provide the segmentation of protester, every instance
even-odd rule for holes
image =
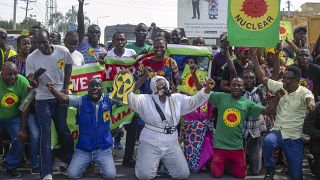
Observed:
[[[18,165],[22,159],[24,150],[24,142],[27,138],[27,133],[26,126],[28,118],[28,111],[24,112],[20,111],[18,107],[27,95],[28,91],[29,83],[27,79],[18,73],[16,65],[11,62],[5,62],[1,68],[0,89],[0,97],[1,101],[0,108],[0,131],[6,130],[10,136],[11,144],[10,148],[5,158],[4,167],[6,169],[6,173],[13,178],[18,178],[22,176],[16,169]]]
[[[0,68],[1,68],[3,64],[7,61],[11,61],[9,60],[14,57],[17,53],[16,52],[12,47],[7,44],[7,31],[5,29],[1,28],[0,29]]]
[[[318,104],[314,112],[310,112],[306,118],[304,122],[303,132],[308,135],[310,136],[310,150],[314,158],[313,162],[311,165],[311,169],[314,174],[315,174],[317,179],[320,179],[320,105]]]
[[[103,178],[110,179],[115,178],[116,170],[112,153],[112,136],[110,131],[110,127],[112,114],[112,102],[108,94],[102,94],[102,80],[95,78],[89,81],[88,86],[88,94],[84,96],[79,96],[67,95],[55,89],[53,83],[48,83],[48,90],[60,101],[78,109],[77,123],[79,126],[79,137],[73,157],[68,169],[68,177],[72,179],[79,179],[87,166],[92,162],[97,163],[101,171]]]
[[[296,27],[294,31],[294,38],[293,42],[287,39],[286,41],[287,45],[283,47],[283,51],[286,53],[289,58],[294,59],[296,56],[297,49],[304,48],[309,49],[309,47],[306,43],[307,33],[307,28],[305,27]]]
[[[67,48],[49,43],[49,34],[46,30],[42,29],[35,35],[35,39],[38,49],[28,56],[26,67],[26,73],[31,84],[36,90],[36,112],[40,127],[40,167],[41,171],[40,176],[44,179],[52,179],[53,164],[51,154],[51,118],[55,125],[61,150],[61,157],[62,163],[60,164],[61,168],[66,169],[71,160],[73,152],[73,140],[66,123],[67,107],[59,102],[48,90],[46,86],[49,81],[53,81],[57,90],[67,93],[72,69],[72,58]],[[45,73],[37,79],[34,78],[34,72],[40,68],[46,69]]]
[[[35,103],[33,100],[29,108],[29,115],[27,123],[28,136],[29,142],[29,149],[31,164],[32,172],[35,173],[39,173],[39,154],[40,136],[40,132],[39,125],[35,111]],[[31,40],[29,36],[26,36],[22,35],[17,38],[18,54],[14,59],[13,57],[13,61],[17,67],[17,69],[18,73],[24,76],[26,76],[26,61],[27,57],[31,51],[32,47],[31,44]]]
[[[117,32],[113,35],[112,42],[114,46],[109,52],[108,50],[107,57],[113,57],[120,58],[123,57],[131,57],[136,55],[135,51],[133,49],[125,48],[126,42],[127,44],[127,39],[126,35],[122,32]]]
[[[266,86],[271,91],[275,92],[284,88],[285,94],[280,100],[276,113],[274,126],[271,132],[268,133],[263,140],[264,166],[266,167],[265,180],[273,179],[275,168],[276,160],[274,157],[274,151],[281,147],[288,163],[289,174],[291,179],[303,179],[302,165],[303,159],[303,150],[304,144],[301,139],[303,127],[303,122],[309,110],[313,111],[315,107],[314,95],[307,89],[305,87],[299,86],[301,76],[301,72],[299,68],[293,66],[289,66],[283,76],[283,81],[281,82],[275,81],[265,77],[257,58],[254,58],[255,71],[260,82]]]
[[[69,51],[71,55],[73,61],[73,65],[76,66],[81,66],[85,64],[84,58],[82,54],[78,51],[76,50],[79,44],[79,37],[77,31],[68,31],[65,36],[64,40],[64,44],[65,46]]]
[[[143,23],[138,23],[140,24],[136,25],[134,34],[136,37],[136,39],[134,43],[130,43],[125,46],[126,48],[133,49],[136,53],[137,54],[141,54],[141,53],[145,54],[150,50],[151,46],[145,43],[147,35],[148,35],[148,27]]]
[[[216,128],[214,138],[214,155],[211,164],[211,172],[214,177],[220,177],[224,174],[225,168],[234,176],[238,178],[245,178],[246,174],[246,166],[245,153],[243,147],[243,133],[245,121],[249,118],[256,118],[250,120],[259,120],[258,117],[262,114],[272,114],[274,113],[282,93],[279,92],[275,101],[266,107],[257,104],[242,96],[244,89],[244,81],[240,78],[235,78],[231,81],[230,88],[230,94],[219,92],[215,92],[210,94],[209,102],[217,107],[218,111],[217,127]]]
[[[179,28],[175,28],[170,34],[171,39],[171,43],[174,44],[181,44],[182,34],[181,30]]]
[[[197,37],[197,38],[193,40],[192,45],[195,46],[205,46],[205,39],[200,37]]]
[[[183,116],[184,121],[183,138],[183,142],[184,152],[189,168],[192,173],[197,173],[201,171],[211,159],[213,155],[212,147],[213,145],[213,124],[210,120],[212,113],[212,109],[213,109],[212,105],[205,102],[199,107],[194,111]],[[185,62],[190,65],[190,69],[194,83],[198,91],[201,90],[202,86],[199,81],[196,75],[197,68],[195,65],[195,60],[189,57],[189,62]]]
[[[77,49],[83,56],[86,64],[93,63],[95,63],[99,61],[99,59],[103,59],[107,52],[104,48],[98,45],[100,40],[101,32],[100,28],[98,25],[92,24],[88,27],[87,32],[87,37],[85,37],[84,15],[83,11],[84,1],[85,0],[78,0],[79,2],[79,6],[77,18],[78,22],[78,26],[77,33],[78,31],[80,45]]]
[[[52,43],[54,45],[61,45],[61,36],[59,32],[53,32],[51,33],[50,34],[49,40],[51,44]]]
[[[315,97],[315,100],[318,101],[320,100],[320,80],[319,76],[320,72],[320,66],[316,64],[311,63],[311,56],[308,50],[306,49],[300,49],[296,56],[297,66],[301,71],[301,74],[300,85],[305,87],[311,91]]]
[[[176,129],[180,116],[189,113],[198,107],[206,101],[209,93],[214,84],[214,83],[211,79],[206,88],[195,95],[196,96],[191,97],[179,94],[173,94],[170,96],[168,92],[169,87],[169,83],[163,76],[155,76],[151,79],[150,88],[153,94],[143,94],[137,95],[131,92],[128,96],[128,106],[138,113],[139,115],[145,123],[145,127],[142,131],[140,137],[140,143],[138,149],[138,159],[135,168],[135,174],[138,179],[152,179],[156,176],[156,172],[160,161],[162,161],[167,168],[171,177],[175,179],[186,179],[189,175],[189,171],[188,166],[178,141],[178,135]],[[149,77],[148,73],[144,71],[144,81]],[[158,111],[157,115],[153,114]]]

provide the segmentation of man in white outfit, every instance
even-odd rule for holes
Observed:
[[[213,80],[209,80],[206,87],[193,96],[188,96],[176,93],[171,95],[169,91],[169,83],[163,76],[156,76],[151,79],[150,87],[152,91],[152,94],[141,94],[137,95],[132,92],[128,95],[128,104],[131,109],[138,113],[141,118],[145,122],[145,126],[140,135],[140,144],[138,148],[138,159],[135,168],[135,174],[138,179],[153,179],[156,175],[157,170],[160,160],[164,163],[168,170],[171,177],[175,179],[187,179],[190,173],[186,160],[178,141],[178,133],[176,129],[180,116],[187,114],[193,111],[208,100],[211,90],[215,84]]]

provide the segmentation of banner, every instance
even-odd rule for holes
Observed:
[[[182,83],[179,85],[178,85],[177,89],[189,95],[194,95],[198,92],[195,85],[194,80],[193,80],[189,65],[185,65],[184,71],[183,72],[181,76]],[[199,69],[196,71],[196,75],[200,83],[203,84],[205,81],[208,73]]]
[[[231,46],[242,47],[244,46],[249,47],[275,47],[279,41],[280,15],[280,0],[229,0],[228,9],[228,39]]]
[[[294,39],[293,35],[292,26],[290,21],[280,21],[280,23],[279,36],[280,40],[286,40],[287,37],[289,39],[287,40],[292,40]]]
[[[228,4],[227,6],[228,0],[178,0],[178,23],[177,27],[185,28],[184,29],[187,37],[201,37],[211,39],[215,38],[219,38],[221,33],[226,32],[227,28],[227,12]]]

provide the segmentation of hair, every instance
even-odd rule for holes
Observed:
[[[65,40],[67,37],[78,37],[78,34],[76,30],[70,30],[72,31],[68,31],[65,36]]]
[[[300,79],[301,77],[301,70],[297,67],[293,65],[289,65],[291,66],[288,66],[286,70],[289,71],[293,72],[293,73],[295,77]]]
[[[17,39],[17,50],[19,54],[20,52],[20,46],[23,39],[30,38],[28,35],[20,35]]]
[[[252,70],[245,70],[242,75],[243,76],[245,74],[249,73],[253,73],[256,78],[256,73]]]
[[[114,34],[112,38],[112,40],[114,40],[116,36],[120,34],[124,34],[126,38],[127,38],[125,33],[120,31],[119,31],[115,33]]]
[[[192,41],[192,45],[193,45],[198,41],[205,41],[205,39],[201,37],[198,37]]]
[[[47,34],[48,39],[49,41],[49,36],[50,36],[49,32],[45,29],[40,29],[38,33],[35,34],[36,39],[38,36],[44,32]]]
[[[148,28],[148,26],[144,23],[140,23],[136,25],[135,28],[135,32],[137,28],[137,27],[142,26],[144,26]]]
[[[167,43],[171,41],[171,37],[169,32],[163,30],[158,32],[157,33],[155,37],[157,38],[160,37],[164,37]]]
[[[54,30],[51,34],[55,33],[56,35],[57,33],[57,37],[59,41],[60,43],[61,41],[61,36],[59,32],[55,31]]]
[[[195,56],[186,56],[183,60],[184,63],[186,63],[186,60],[189,59],[193,59],[196,65],[198,62],[197,57]]]
[[[158,37],[153,40],[153,44],[155,44],[155,42],[157,42],[164,41],[167,46],[167,43],[166,38],[162,37]]]
[[[297,27],[294,31],[294,35],[300,32],[304,32],[307,33],[307,31],[306,27]]]

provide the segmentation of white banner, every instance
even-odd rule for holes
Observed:
[[[226,0],[178,0],[178,27],[184,28],[187,37],[196,37],[215,38],[219,38],[220,34],[227,31],[227,27],[228,1]]]

